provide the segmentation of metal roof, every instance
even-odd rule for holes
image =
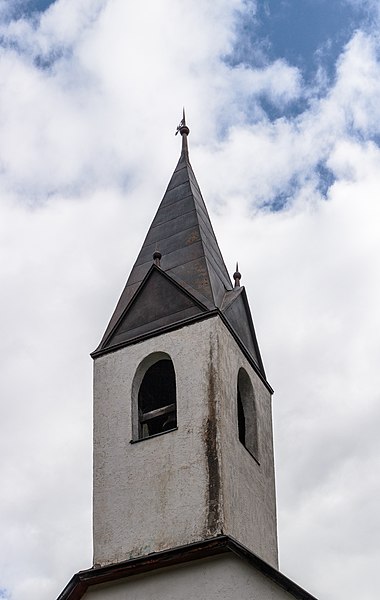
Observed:
[[[244,288],[233,287],[216,238],[201,192],[189,160],[187,137],[189,130],[183,118],[178,130],[182,136],[182,151],[178,162],[114,312],[100,344],[93,354],[95,356],[140,339],[168,327],[183,326],[187,319],[204,318],[210,313],[219,313],[255,364],[265,379],[265,375]]]

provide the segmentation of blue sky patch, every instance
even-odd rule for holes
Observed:
[[[55,0],[8,0],[5,6],[6,10],[4,17],[8,20],[17,19],[23,17],[27,18],[32,16],[38,13],[44,12],[47,8],[55,2]]]
[[[337,58],[343,47],[348,41],[357,23],[356,16],[356,9],[346,2],[337,0],[276,0],[267,0],[259,4],[257,34],[268,39],[267,47],[270,58],[283,57],[291,64],[299,67],[306,77],[312,73],[321,61],[328,66],[334,66]]]
[[[55,2],[55,0],[25,0],[21,3],[24,5],[24,10],[28,12],[42,12],[48,8],[49,6]]]
[[[238,24],[238,44],[226,59],[229,64],[246,64],[256,67],[263,66],[268,62],[281,58],[286,60],[290,65],[299,67],[307,84],[312,82],[320,65],[331,79],[335,73],[335,63],[344,46],[349,40],[354,30],[366,23],[367,13],[365,6],[354,5],[346,0],[263,0],[257,3],[257,11],[253,11],[244,14]]]
[[[333,184],[335,180],[334,176],[331,170],[327,168],[325,164],[318,164],[316,169],[318,177],[318,189],[322,196],[326,197],[329,189]]]

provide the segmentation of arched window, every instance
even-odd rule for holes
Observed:
[[[237,410],[238,432],[239,440],[252,455],[258,460],[258,435],[257,414],[254,393],[251,381],[246,371],[241,367],[238,374],[237,387]]]
[[[242,402],[240,390],[238,384],[237,397],[238,422],[238,425],[239,440],[245,447],[246,439],[246,428],[244,410],[243,404]]]
[[[169,357],[156,360],[146,371],[142,379],[138,392],[138,439],[143,439],[155,435],[169,431],[177,427],[176,392],[175,373],[173,364],[170,358]]]

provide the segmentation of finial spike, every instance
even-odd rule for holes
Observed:
[[[240,284],[241,274],[239,271],[238,266],[238,262],[236,262],[236,271],[233,276],[235,284],[234,285],[235,288],[240,287]]]

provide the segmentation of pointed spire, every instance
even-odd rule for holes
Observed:
[[[188,156],[188,150],[187,135],[188,137],[190,131],[187,125],[186,124],[185,113],[185,109],[183,106],[183,113],[182,118],[176,130],[175,136],[179,133],[181,134],[182,138],[182,155],[184,155]]]
[[[240,287],[240,285],[241,273],[239,272],[238,265],[238,261],[236,264],[236,270],[234,274],[233,273],[233,278],[235,282],[234,287]]]
[[[101,342],[93,356],[99,355],[147,335],[155,335],[166,327],[174,328],[182,326],[184,322],[204,317],[209,314],[220,314],[238,342],[261,376],[266,377],[261,359],[245,289],[240,284],[241,275],[236,264],[233,287],[215,236],[208,213],[188,157],[187,138],[189,133],[184,112],[177,130],[182,135],[182,153],[121,296]]]

